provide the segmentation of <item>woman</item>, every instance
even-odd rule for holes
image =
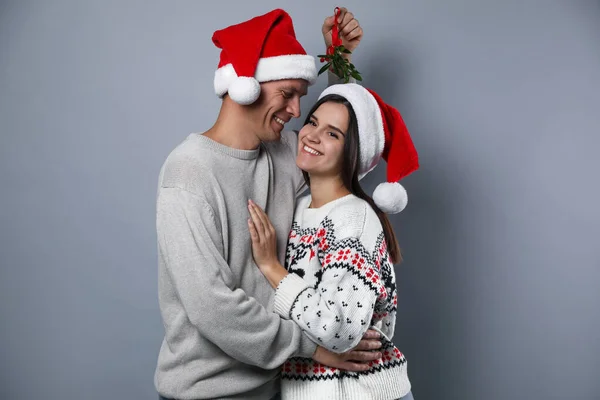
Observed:
[[[334,352],[344,352],[355,347],[369,327],[382,333],[382,358],[372,363],[367,372],[351,373],[320,365],[311,359],[295,358],[287,361],[282,372],[282,399],[412,399],[405,358],[391,341],[394,331],[397,298],[393,263],[400,262],[400,251],[391,225],[385,213],[400,212],[406,204],[406,192],[396,181],[418,168],[418,158],[411,139],[397,110],[383,102],[377,94],[356,84],[332,85],[325,90],[311,110],[299,134],[297,164],[303,173],[311,193],[298,201],[287,247],[285,269],[277,259],[274,229],[265,213],[251,201],[249,225],[255,262],[275,289],[274,310],[285,318],[292,319],[319,345]],[[360,188],[359,179],[374,168],[382,157],[387,160],[388,181],[377,188],[372,199]]]

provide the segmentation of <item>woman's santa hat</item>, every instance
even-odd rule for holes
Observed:
[[[251,104],[257,100],[260,94],[260,82],[287,79],[304,79],[311,85],[316,81],[317,75],[315,60],[313,56],[308,55],[296,38],[291,17],[283,9],[276,9],[268,13],[214,32],[212,39],[214,44],[221,49],[220,60],[214,79],[214,86],[216,94],[222,98],[227,92],[233,101],[243,105]]]
[[[373,91],[354,83],[332,85],[324,90],[320,98],[333,93],[342,96],[351,104],[356,116],[358,124],[360,154],[359,167],[359,179],[361,179],[377,165],[382,157],[387,163],[387,182],[379,184],[373,194],[373,199],[377,206],[384,212],[390,214],[401,212],[407,205],[407,194],[404,188],[397,181],[413,172],[419,168],[418,155],[406,126],[399,111],[395,108],[387,104]]]

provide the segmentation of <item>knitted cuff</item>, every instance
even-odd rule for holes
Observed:
[[[312,358],[317,348],[317,344],[313,342],[311,338],[304,332],[301,332],[301,338],[300,345],[297,357],[308,358]]]
[[[328,69],[328,86],[330,86],[336,84],[344,84],[344,80],[337,75],[332,71]],[[350,77],[350,79],[348,83],[357,83],[356,79],[352,77]]]
[[[293,304],[300,293],[305,290],[308,286],[306,282],[296,274],[290,273],[280,281],[279,285],[277,286],[274,298],[274,311],[285,319],[290,319],[289,315]]]

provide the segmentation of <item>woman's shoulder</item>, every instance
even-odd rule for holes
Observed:
[[[358,217],[363,220],[366,215],[367,211],[370,206],[366,201],[358,197],[353,194],[349,194],[343,198],[341,198],[329,212],[327,216],[334,217],[351,217],[349,218],[342,218],[350,223],[356,220],[352,217]]]
[[[358,238],[362,237],[365,232],[370,232],[377,229],[377,225],[380,225],[379,218],[368,202],[354,195],[349,195],[346,199],[338,204],[328,213],[327,218],[339,233],[344,237],[352,236]]]

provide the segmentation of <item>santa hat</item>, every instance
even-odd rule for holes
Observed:
[[[252,104],[260,96],[260,87],[259,82],[287,79],[304,79],[311,85],[316,81],[317,75],[315,60],[313,56],[308,55],[296,38],[291,18],[284,10],[276,9],[268,13],[214,32],[212,39],[214,44],[221,49],[220,60],[214,79],[214,86],[217,96],[222,97],[227,93],[235,102],[245,105]]]
[[[356,116],[358,124],[360,154],[359,167],[359,179],[361,179],[377,165],[382,157],[387,163],[387,182],[379,184],[373,194],[373,200],[382,211],[389,214],[398,213],[405,208],[408,200],[405,189],[398,181],[419,168],[418,155],[406,126],[399,111],[395,108],[387,104],[373,91],[354,83],[330,85],[319,97],[334,94],[342,96],[351,104]]]

